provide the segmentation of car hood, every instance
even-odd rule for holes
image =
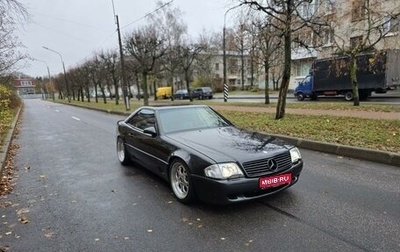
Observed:
[[[224,127],[220,128],[206,129],[168,134],[167,138],[188,148],[195,152],[203,154],[217,162],[229,162],[235,160],[240,162],[244,162],[257,159],[267,158],[277,154],[288,150],[291,147],[281,140],[270,136],[269,135],[238,129],[234,127]]]

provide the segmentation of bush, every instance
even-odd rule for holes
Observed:
[[[12,91],[8,88],[3,85],[0,85],[0,146],[2,145],[3,137],[7,132],[8,131],[10,126],[13,119],[14,113],[12,110],[17,108],[21,103],[21,101],[19,97]]]
[[[17,94],[5,86],[0,84],[0,111],[18,108],[20,106],[21,102],[21,101]]]

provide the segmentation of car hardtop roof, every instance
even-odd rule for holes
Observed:
[[[141,109],[145,108],[157,110],[162,110],[177,109],[188,108],[205,107],[209,107],[208,105],[204,105],[198,104],[195,105],[191,104],[180,104],[178,105],[165,105],[147,106],[142,106]]]

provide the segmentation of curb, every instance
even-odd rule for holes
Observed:
[[[316,141],[299,138],[290,137],[282,135],[272,134],[268,135],[274,136],[288,142],[289,143],[298,147],[302,148],[336,155],[341,156],[375,162],[395,166],[400,167],[400,154],[389,152],[364,148],[348,146],[337,144]]]
[[[12,140],[12,137],[15,131],[17,122],[18,122],[23,105],[23,101],[21,105],[22,106],[20,106],[14,119],[10,127],[10,129],[5,139],[4,145],[2,147],[0,151],[0,174],[2,174],[4,168],[6,163],[7,157]]]

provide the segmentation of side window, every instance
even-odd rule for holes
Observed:
[[[137,113],[128,120],[127,123],[136,128],[143,130],[149,127],[156,127],[154,111],[150,109],[143,109]]]
[[[312,77],[308,76],[307,77],[303,79],[304,80],[300,82],[301,87],[302,86],[310,83],[311,78]]]

